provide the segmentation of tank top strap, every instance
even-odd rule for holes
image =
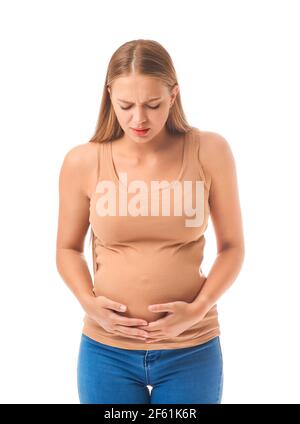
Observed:
[[[96,261],[95,244],[96,237],[95,236],[92,226],[91,227],[91,234],[92,250],[92,260],[93,270],[94,274],[95,274],[97,270]],[[94,289],[93,290],[94,292]]]
[[[193,157],[194,151],[194,146],[192,146],[193,142],[193,134],[192,130],[190,130],[186,133],[185,138],[185,149],[184,154],[185,152],[184,159],[187,168],[190,167],[192,162],[194,158]]]
[[[97,151],[97,177],[96,184],[98,184],[100,176],[101,163],[102,149],[102,142],[98,142]]]
[[[110,142],[106,141],[102,141],[104,142],[98,142],[97,157],[97,180],[96,187],[101,178],[102,179],[107,179],[110,174],[109,159],[109,152]]]
[[[192,134],[192,142],[194,153],[196,159],[195,163],[197,164],[197,167],[201,177],[204,182],[205,186],[209,191],[211,183],[211,179],[210,177],[205,171],[203,165],[202,157],[201,144],[201,132],[197,127],[193,127]]]
[[[96,185],[94,190],[95,192],[100,179],[100,172],[102,168],[101,160],[103,156],[103,142],[97,142],[97,160],[96,181]],[[91,227],[91,232],[92,252],[92,259],[94,275],[96,273],[98,266],[97,267],[96,257],[96,253],[95,251],[97,239],[94,233],[92,226]],[[94,289],[93,287],[93,291],[94,293]]]

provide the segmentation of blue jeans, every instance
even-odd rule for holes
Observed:
[[[80,343],[77,367],[77,382],[80,404],[170,404],[191,403],[198,404],[221,403],[223,387],[223,362],[220,341],[218,336],[200,345],[185,348],[150,350],[133,350],[113,347],[94,340],[82,333]],[[147,386],[151,386],[150,392]]]

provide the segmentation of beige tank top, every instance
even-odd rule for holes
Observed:
[[[165,316],[166,312],[155,313],[148,310],[148,305],[182,301],[191,302],[196,298],[206,278],[201,268],[205,243],[204,233],[207,227],[209,214],[209,205],[208,200],[211,178],[203,172],[200,157],[200,131],[193,126],[185,135],[182,166],[177,179],[170,182],[162,181],[148,183],[144,181],[126,181],[126,173],[117,174],[114,164],[111,145],[113,141],[98,143],[98,172],[96,188],[90,199],[90,221],[93,238],[92,250],[93,256],[94,286],[93,290],[96,296],[102,295],[128,306],[127,310],[116,314],[124,316],[144,319],[150,322]],[[91,338],[102,343],[119,348],[147,350],[182,348],[194,346],[204,343],[220,334],[217,307],[216,303],[202,320],[177,336],[148,344],[141,340],[110,333],[85,314],[82,332]]]

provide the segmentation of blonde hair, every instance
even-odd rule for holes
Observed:
[[[160,79],[169,89],[170,95],[172,89],[178,84],[176,72],[171,57],[165,48],[159,42],[152,40],[139,39],[126,42],[117,49],[113,54],[109,62],[104,85],[99,114],[94,134],[88,142],[99,142],[111,141],[120,138],[124,133],[118,121],[112,105],[108,89],[116,78],[123,76],[129,76],[134,73],[136,74],[154,77]],[[182,107],[180,93],[179,91],[170,110],[168,118],[165,125],[167,132],[171,135],[180,135],[189,131],[193,128],[188,124]],[[91,232],[90,243],[93,237],[93,232],[91,228]]]

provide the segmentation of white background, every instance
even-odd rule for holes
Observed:
[[[126,1],[10,1],[1,1],[0,16],[1,63],[0,69],[1,145],[0,165],[1,179],[1,314],[0,403],[79,403],[76,384],[76,364],[84,313],[79,303],[61,279],[54,265],[58,210],[58,176],[64,155],[74,146],[88,141],[95,129],[106,71],[110,57],[121,44],[133,39],[153,39],[161,43],[170,53],[177,71],[184,111],[190,124],[200,129],[219,133],[230,143],[236,162],[245,236],[246,254],[242,270],[232,286],[219,301],[219,310],[224,363],[224,380],[223,403],[299,403],[300,355],[299,330],[299,156],[300,130],[299,1],[276,1]],[[207,274],[217,252],[211,220],[207,232],[203,271]],[[86,258],[91,261],[90,251],[87,244]]]

